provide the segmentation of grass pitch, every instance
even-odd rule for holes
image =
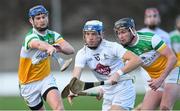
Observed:
[[[94,97],[76,97],[73,101],[73,105],[71,106],[67,101],[67,99],[62,100],[64,101],[64,105],[66,110],[101,110],[102,99],[101,101],[96,100],[96,98]],[[0,110],[29,110],[29,109],[26,105],[22,98],[20,97],[0,97]],[[143,98],[144,95],[137,95],[135,106],[141,102]],[[174,110],[180,110],[180,101],[177,101],[174,107]],[[47,104],[46,103],[46,108],[49,109],[50,109]]]

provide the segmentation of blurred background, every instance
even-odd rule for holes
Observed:
[[[155,7],[159,10],[161,17],[162,21],[160,27],[169,32],[174,29],[174,22],[175,18],[180,12],[180,0],[14,0],[1,0],[0,9],[0,62],[0,72],[7,72],[11,71],[13,72],[17,71],[18,65],[19,55],[19,51],[26,33],[31,27],[28,21],[28,11],[32,6],[40,4],[44,5],[49,11],[50,28],[62,34],[66,40],[70,42],[77,50],[79,49],[78,44],[83,45],[82,34],[82,27],[85,21],[92,19],[98,19],[104,22],[105,28],[106,38],[109,39],[114,36],[113,31],[113,26],[114,22],[123,17],[131,17],[135,19],[137,29],[144,27],[144,10],[149,7]]]
[[[136,29],[141,29],[144,25],[144,11],[146,8],[153,7],[157,8],[159,10],[161,17],[161,23],[160,27],[166,31],[169,32],[174,29],[174,24],[176,16],[180,13],[180,0],[1,0],[0,7],[0,69],[0,101],[2,100],[2,96],[18,96],[18,85],[17,74],[19,61],[19,57],[20,49],[24,39],[24,37],[27,32],[31,27],[31,26],[28,20],[28,10],[35,5],[41,4],[45,6],[49,12],[49,23],[50,29],[54,30],[62,34],[66,40],[72,44],[76,50],[76,51],[81,48],[83,44],[82,35],[82,28],[84,23],[88,20],[93,19],[97,19],[104,22],[105,30],[105,38],[115,42],[116,37],[114,35],[113,28],[114,22],[121,18],[126,17],[130,17],[134,18],[136,25]],[[53,62],[52,65],[53,73],[58,76],[57,78],[67,78],[68,81],[74,64],[66,71],[60,74],[59,68],[56,62]],[[74,55],[68,56],[62,55],[62,57],[66,59],[72,57],[74,60]],[[0,102],[0,109],[3,109],[3,106]],[[59,75],[63,76],[64,77],[59,77]],[[58,81],[63,81],[62,79]],[[138,92],[143,92],[142,90]]]

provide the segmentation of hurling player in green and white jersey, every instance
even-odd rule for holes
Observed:
[[[74,53],[74,49],[68,42],[64,40],[62,36],[56,32],[49,30],[48,29],[48,11],[42,5],[38,5],[33,7],[29,10],[29,20],[33,28],[29,32],[26,36],[23,45],[21,49],[19,66],[18,75],[20,87],[20,93],[21,95],[27,103],[28,107],[32,110],[45,110],[42,99],[44,99],[49,105],[53,110],[64,110],[64,108],[59,91],[54,78],[52,74],[50,74],[51,69],[50,68],[50,57],[55,54],[62,53],[69,55]]]
[[[158,9],[154,7],[149,7],[151,8],[146,8],[145,12],[144,13],[144,23],[145,27],[137,31],[144,32],[151,32],[160,36],[163,41],[171,48],[170,37],[168,33],[161,28],[159,27],[161,22],[161,19],[160,14]],[[141,104],[139,104],[135,109],[137,110],[141,108]]]
[[[175,23],[175,27],[176,29],[171,32],[170,33],[170,37],[172,48],[176,54],[177,58],[178,58],[178,62],[177,65],[180,65],[180,15],[178,16],[177,17]]]
[[[115,34],[117,35],[120,42],[126,49],[130,50],[141,57],[143,63],[142,67],[147,71],[151,78],[151,80],[148,80],[149,87],[145,95],[142,106],[141,110],[152,110],[156,109],[160,104],[160,110],[172,110],[175,102],[178,97],[180,89],[180,85],[178,84],[179,80],[180,70],[179,65],[177,68],[176,66],[177,60],[176,56],[173,52],[164,42],[159,36],[150,32],[136,32],[135,27],[134,20],[131,18],[123,18],[115,22],[114,26]]]

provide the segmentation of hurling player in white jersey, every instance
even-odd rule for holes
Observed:
[[[95,76],[99,81],[103,81],[106,80],[115,85],[106,85],[102,86],[103,92],[104,90],[103,101],[102,109],[103,111],[114,110],[130,110],[133,108],[135,100],[135,90],[134,85],[132,81],[132,77],[127,73],[129,72],[136,68],[142,63],[140,59],[140,58],[124,48],[119,44],[115,42],[111,42],[104,39],[103,38],[103,24],[101,21],[95,20],[90,20],[85,23],[83,30],[83,38],[85,42],[85,43],[84,47],[80,49],[77,53],[75,60],[75,64],[73,72],[73,77],[75,77],[80,78],[82,71],[82,70],[86,65],[91,69]],[[129,78],[129,80],[125,80],[120,82],[119,80],[125,77]],[[69,96],[70,99],[72,99],[72,96]],[[126,63],[125,65],[125,61],[129,61]]]
[[[142,66],[148,73],[151,78],[151,79],[147,81],[149,85],[149,87],[146,92],[142,105],[141,110],[154,110],[160,106],[160,110],[172,110],[175,103],[179,95],[180,91],[180,86],[179,82],[180,76],[180,67],[176,66],[177,60],[176,56],[173,52],[158,35],[150,32],[136,32],[135,27],[134,20],[131,18],[123,18],[115,22],[114,27],[115,33],[118,37],[120,44],[121,44],[127,49],[133,52],[137,55],[140,56],[143,62]]]
[[[160,28],[159,27],[161,20],[160,15],[158,9],[154,8],[148,8],[145,10],[144,19],[144,23],[146,27],[141,29],[141,30],[138,31],[147,32],[151,32],[159,35],[164,42],[170,47],[171,47],[170,38],[169,34],[167,32]]]
[[[50,57],[55,54],[63,53],[68,55],[74,53],[74,49],[68,42],[64,40],[62,36],[56,32],[49,30],[48,29],[48,12],[45,8],[45,7],[41,5],[39,5],[32,7],[29,11],[29,20],[32,26],[32,29],[26,34],[25,39],[21,49],[20,58],[19,68],[18,72],[19,84],[20,93],[27,105],[31,110],[41,110],[41,111],[45,110],[43,103],[43,99],[47,102],[52,109],[53,110],[61,111],[64,110],[63,102],[62,102],[61,98],[60,93],[56,84],[55,79],[51,73],[50,62]],[[56,44],[56,47],[53,45]],[[37,55],[37,57],[33,58]],[[38,56],[37,54],[38,51]]]

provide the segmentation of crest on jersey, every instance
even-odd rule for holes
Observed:
[[[111,70],[109,66],[106,66],[99,63],[99,64],[96,65],[95,71],[100,74],[103,75],[109,75],[111,72]]]

